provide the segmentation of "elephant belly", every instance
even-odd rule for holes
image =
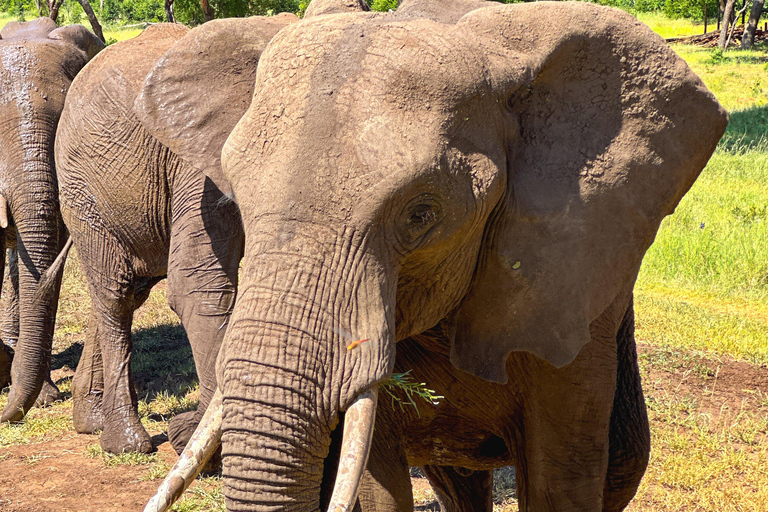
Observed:
[[[513,386],[496,384],[476,378],[455,368],[449,361],[447,341],[438,336],[421,336],[415,339],[404,340],[398,343],[395,372],[408,372],[413,381],[421,383],[442,397],[437,406],[414,396],[417,409],[407,402],[399,408],[396,399],[390,407],[391,396],[384,393],[377,413],[395,425],[411,465],[441,465],[458,466],[473,469],[488,469],[514,464],[514,419],[519,416],[520,405]],[[401,398],[402,390],[393,390],[393,394]]]

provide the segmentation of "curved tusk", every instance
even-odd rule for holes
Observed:
[[[157,493],[152,497],[144,509],[144,512],[162,512],[168,509],[181,495],[192,482],[219,446],[222,433],[222,395],[218,387],[203,417],[184,450],[158,489]]]
[[[347,512],[353,510],[370,451],[372,442],[378,393],[378,387],[377,386],[359,395],[348,409],[345,416],[344,431],[338,469],[334,488],[327,512]]]
[[[8,227],[9,223],[8,208],[8,204],[6,198],[0,193],[0,228],[4,229]]]

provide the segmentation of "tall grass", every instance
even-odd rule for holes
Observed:
[[[768,46],[758,45],[751,51],[731,50],[727,52],[675,44],[674,49],[683,57],[730,113],[729,126],[715,153],[697,181],[679,205],[675,214],[664,221],[654,244],[646,255],[636,289],[638,334],[641,339],[661,346],[702,349],[759,362],[768,361]]]

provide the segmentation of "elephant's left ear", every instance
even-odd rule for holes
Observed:
[[[87,56],[89,61],[92,58],[105,47],[104,43],[94,34],[82,25],[70,25],[53,30],[49,35],[49,38],[52,39],[65,41],[81,49]]]
[[[221,150],[229,134],[250,105],[258,61],[266,45],[280,29],[299,19],[294,15],[285,13],[275,16],[213,20],[192,30],[171,47],[157,63],[147,77],[134,105],[135,112],[147,130],[162,143],[187,162],[206,174],[226,194],[231,194],[231,188],[222,173],[220,162]]]
[[[473,287],[455,317],[455,339],[450,357],[455,366],[481,377],[506,383],[506,356],[513,350],[529,351],[557,366],[568,364],[591,338],[589,326],[635,279],[645,252],[652,243],[662,219],[672,212],[704,167],[727,125],[726,113],[687,65],[657,36],[644,25],[620,11],[579,2],[544,2],[482,9],[467,14],[457,25],[484,50],[490,64],[489,76],[507,111],[508,192],[490,226]],[[528,62],[528,69],[520,70],[520,62]]]

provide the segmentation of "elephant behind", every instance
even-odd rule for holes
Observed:
[[[93,301],[87,341],[73,383],[75,430],[87,433],[102,429],[101,446],[109,452],[153,450],[152,441],[138,418],[136,393],[130,376],[132,312],[144,302],[154,284],[168,276],[168,302],[180,318],[192,347],[201,389],[199,410],[177,415],[170,424],[169,437],[174,447],[181,452],[216,388],[214,366],[235,297],[238,267],[244,245],[238,209],[202,171],[220,167],[219,156],[225,139],[250,102],[258,59],[264,46],[279,29],[298,18],[290,14],[268,18],[214,20],[192,30],[177,24],[154,24],[135,39],[113,45],[91,63],[74,82],[63,113],[56,141],[56,156],[63,217],[76,246]]]
[[[50,18],[44,17],[28,22],[10,22],[0,31],[0,230],[0,274],[5,265],[6,248],[12,249],[12,267],[18,260],[18,290],[9,290],[17,304],[11,311],[16,318],[10,330],[3,333],[11,347],[0,344],[0,387],[13,384],[0,422],[20,420],[39,395],[44,402],[59,393],[49,378],[51,349],[63,260],[55,268],[51,266],[66,243],[66,232],[59,210],[59,200],[54,161],[54,139],[57,126],[71,82],[85,64],[104,47],[100,40],[83,26],[75,25],[59,28]]]
[[[229,511],[352,511],[358,495],[363,511],[412,511],[408,464],[423,465],[446,511],[491,510],[490,470],[510,463],[516,467],[521,511],[611,511],[623,509],[634,494],[648,462],[649,431],[635,353],[632,292],[642,259],[665,216],[670,214],[706,164],[726,126],[728,116],[690,68],[655,34],[624,12],[580,2],[544,2],[506,6],[468,1],[462,13],[440,7],[444,3],[411,1],[389,14],[353,13],[318,16],[285,28],[270,42],[260,61],[253,101],[223,146],[221,180],[230,184],[242,216],[246,240],[239,295],[217,362],[220,408],[210,408],[191,445],[210,446],[221,434],[224,486]],[[384,405],[376,412],[378,385],[396,371],[411,370],[414,377],[446,397],[438,406],[394,414]],[[163,490],[192,474],[172,471]]]

